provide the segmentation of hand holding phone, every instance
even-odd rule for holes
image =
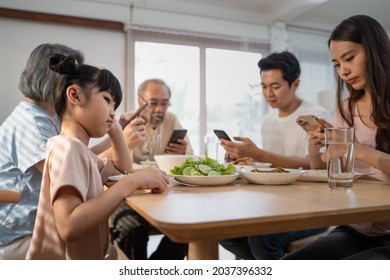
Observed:
[[[184,139],[185,135],[186,137],[187,129],[177,128],[179,129],[174,129],[168,142],[168,144],[171,143],[178,143],[179,138],[180,139]]]
[[[322,129],[326,127],[322,124],[321,123],[317,117],[313,115],[302,115],[297,117],[296,122],[307,132],[312,131],[320,127],[321,127]]]
[[[214,132],[219,139],[224,139],[230,141],[232,141],[230,137],[228,135],[224,130],[219,130],[215,129]]]

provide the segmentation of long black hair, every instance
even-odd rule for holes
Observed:
[[[328,41],[328,47],[332,41],[348,41],[360,44],[364,47],[366,58],[366,62],[367,84],[370,90],[372,106],[371,118],[377,127],[376,142],[376,149],[390,154],[390,40],[384,28],[374,19],[365,15],[356,15],[344,20],[334,29]],[[358,100],[362,98],[365,92],[364,90],[355,90],[351,85],[347,84],[335,73],[337,84],[337,104],[340,115],[347,123],[350,126],[354,126],[353,113]],[[348,112],[343,111],[341,105],[343,98],[343,93],[345,88],[349,91]]]

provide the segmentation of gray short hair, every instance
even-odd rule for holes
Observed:
[[[158,79],[154,78],[155,79],[148,79],[144,81],[139,85],[138,90],[138,94],[139,98],[141,96],[143,97],[146,90],[148,84],[150,83],[154,83],[162,85],[166,87],[168,91],[169,95],[169,99],[171,96],[171,92],[170,88],[162,79]]]
[[[81,52],[60,44],[41,44],[33,50],[29,57],[25,68],[20,77],[19,88],[25,97],[30,98],[36,101],[42,101],[51,105],[53,105],[53,89],[55,81],[59,75],[47,67],[50,55],[57,53],[73,56],[76,59],[78,63],[83,63],[84,57]]]

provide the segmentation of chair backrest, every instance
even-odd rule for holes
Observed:
[[[0,189],[0,203],[18,203],[20,199],[20,191],[18,190]]]

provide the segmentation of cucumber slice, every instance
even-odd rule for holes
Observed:
[[[223,176],[217,171],[212,169],[212,170],[209,171],[207,175],[210,176]]]
[[[192,176],[197,176],[202,175],[200,171],[193,167],[191,167],[190,174]]]
[[[191,171],[193,167],[187,166],[189,167],[185,167],[182,172],[182,174],[187,176],[191,175]]]
[[[205,174],[207,174],[213,169],[209,166],[204,164],[199,164],[197,167],[199,171],[200,171]]]

